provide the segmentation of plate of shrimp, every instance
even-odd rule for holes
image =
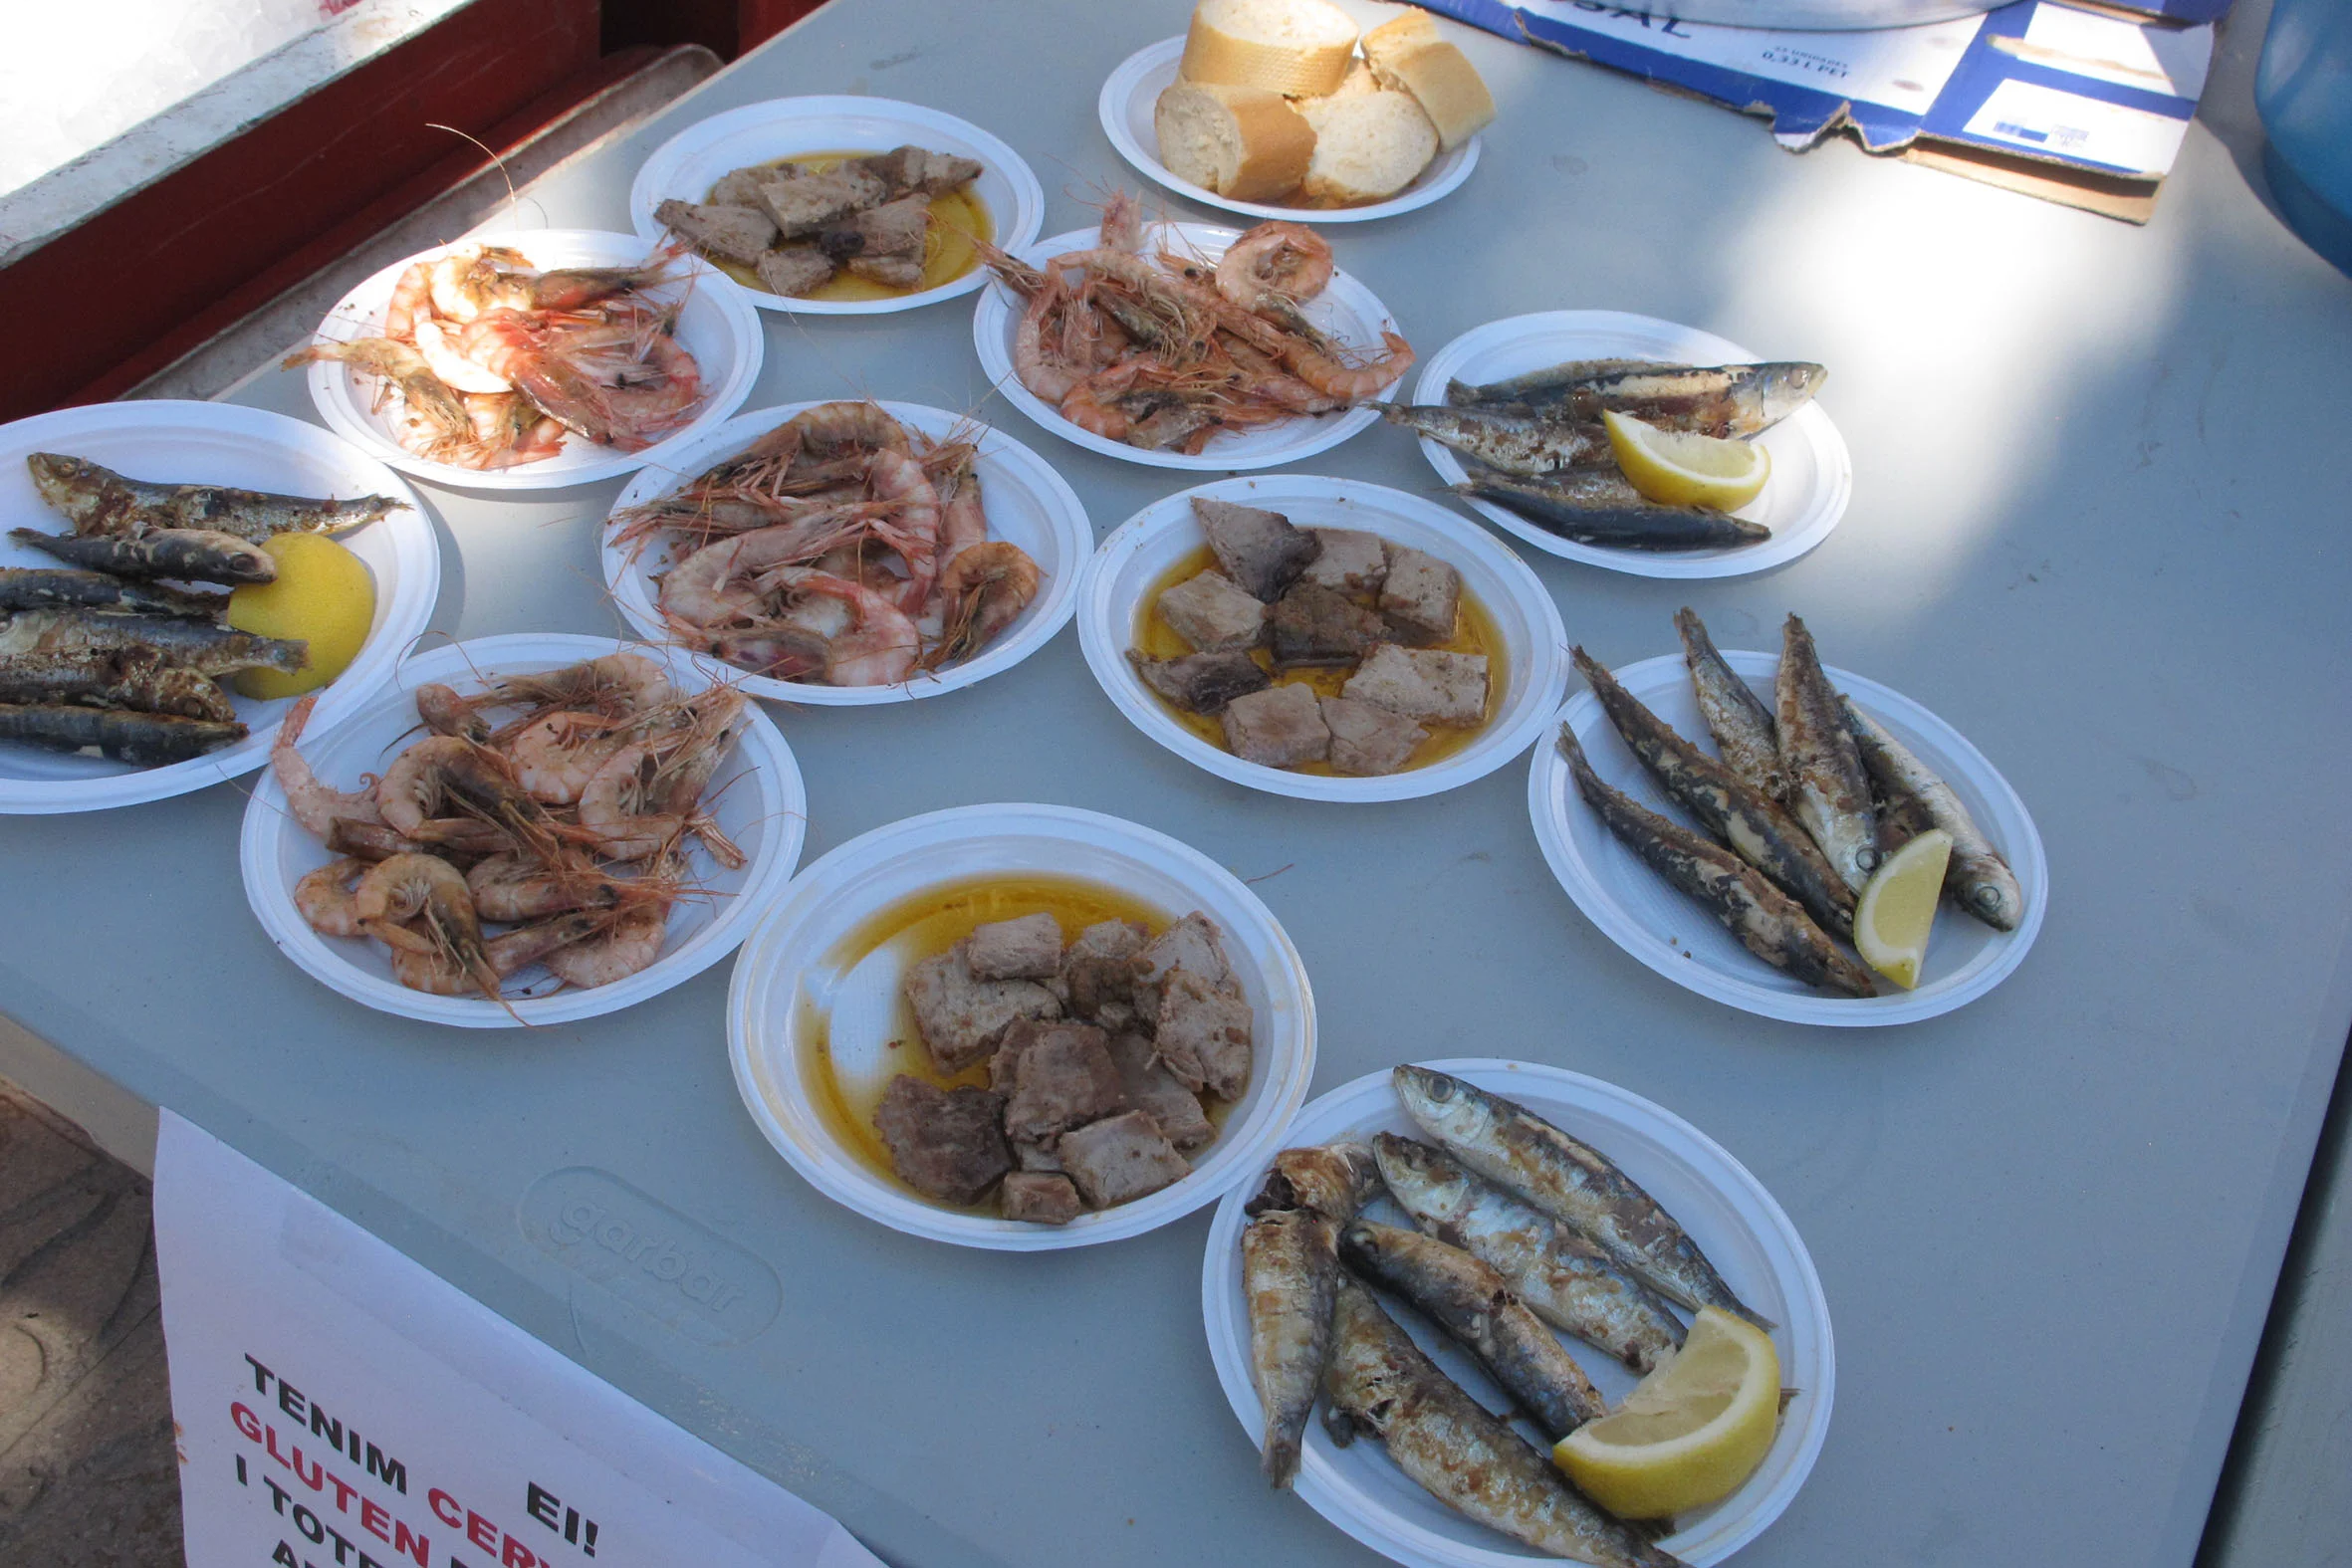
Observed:
[[[295,964],[332,989],[380,1011],[467,1028],[553,1023],[608,1013],[668,990],[728,956],[791,878],[805,839],[806,794],[796,761],[778,730],[721,667],[680,650],[575,635],[521,634],[457,643],[411,658],[370,701],[326,734],[307,734],[308,699],[289,712],[243,819],[240,860],[249,904],[272,940]]]
[[[325,423],[371,455],[412,475],[464,490],[540,490],[578,485],[627,474],[731,415],[747,397],[761,366],[764,342],[757,314],[736,289],[697,258],[622,234],[584,229],[484,234],[408,258],[363,281],[330,312],[311,342],[288,357],[286,367],[308,366],[308,389]]]
[[[1073,613],[1079,572],[1094,549],[1091,524],[1073,489],[1034,451],[1000,431],[945,410],[905,403],[844,400],[787,405],[739,415],[642,471],[620,495],[606,524],[602,561],[610,595],[640,635],[689,647],[743,671],[744,689],[775,701],[843,706],[887,703],[945,694],[1012,667],[1053,637]]]
[[[1378,419],[1373,402],[1388,396],[1414,361],[1414,352],[1377,297],[1334,265],[1330,244],[1303,224],[1274,219],[1245,231],[1200,224],[1146,223],[1133,196],[1113,195],[1098,231],[1074,231],[1042,241],[1017,255],[983,248],[994,278],[974,314],[975,348],[993,384],[1042,427],[1090,450],[1154,467],[1229,472],[1294,463],[1339,444]]]

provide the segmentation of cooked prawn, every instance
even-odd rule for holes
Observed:
[[[995,541],[978,544],[959,554],[942,574],[943,624],[941,641],[925,659],[926,668],[976,651],[1012,623],[1037,595],[1042,576],[1034,560],[1010,542]]]
[[[627,740],[626,729],[596,714],[558,710],[533,720],[507,742],[506,754],[513,765],[516,779],[528,794],[544,803],[560,805],[575,803],[588,781],[609,755]]]
[[[1232,304],[1254,311],[1263,295],[1275,293],[1296,300],[1312,299],[1326,287],[1334,271],[1330,246],[1321,236],[1301,224],[1274,219],[1257,225],[1234,240],[1215,267],[1216,287]]]
[[[666,910],[656,905],[642,905],[625,910],[596,934],[557,947],[543,958],[549,970],[567,984],[587,988],[611,984],[643,970],[658,958],[667,937]]]
[[[369,861],[345,856],[300,877],[291,895],[297,908],[311,927],[324,935],[351,939],[365,934],[353,897],[355,883],[371,869]]]
[[[296,746],[317,704],[316,693],[300,698],[285,715],[271,750],[272,772],[288,799],[290,810],[298,822],[314,835],[325,839],[339,818],[365,823],[381,822],[374,787],[350,792],[333,789],[318,781]]]

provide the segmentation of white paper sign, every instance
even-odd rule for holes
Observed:
[[[157,1146],[154,1215],[189,1568],[880,1568],[836,1521],[621,1394],[340,1216],[166,1110]]]

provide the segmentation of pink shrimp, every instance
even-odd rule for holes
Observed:
[[[1313,298],[1325,288],[1334,272],[1330,244],[1311,230],[1293,221],[1266,221],[1243,233],[1229,247],[1215,269],[1217,290],[1229,301],[1245,310],[1255,310],[1261,297],[1271,292],[1298,301]]]
[[[408,266],[397,280],[387,303],[382,332],[385,337],[398,341],[413,343],[416,322],[431,318],[431,264],[419,261]]]
[[[943,574],[961,553],[986,541],[987,521],[975,455],[967,448],[957,466],[943,475],[938,485],[942,507],[937,559]],[[934,602],[939,594],[935,583]]]
[[[1059,403],[1085,374],[1084,369],[1066,359],[1058,324],[1070,299],[1069,289],[1058,274],[1051,274],[1033,296],[1016,331],[1012,356],[1016,374],[1024,386],[1045,401]]]
[[[846,686],[896,684],[912,674],[921,641],[914,622],[889,598],[857,583],[804,567],[786,566],[766,574],[759,581],[764,591],[784,593],[787,605],[776,621],[781,629],[798,634],[823,649],[823,677],[829,685]]]
[[[1336,398],[1366,398],[1400,379],[1415,361],[1415,354],[1407,340],[1394,332],[1382,332],[1386,354],[1355,367],[1300,339],[1289,339],[1280,358],[1290,370],[1317,392]]]
[[[674,623],[697,629],[714,629],[755,617],[761,609],[762,594],[750,581],[758,572],[811,560],[838,545],[863,538],[863,524],[840,525],[826,520],[756,530],[726,538],[695,551],[666,575],[658,595],[663,614]]]
[[[457,339],[464,355],[512,382],[550,417],[601,444],[637,452],[688,421],[703,395],[695,360],[674,336],[674,313],[628,312],[622,318],[542,316],[502,308],[488,311],[467,324]]]
[[[874,524],[874,532],[897,553],[907,567],[907,580],[897,599],[901,608],[919,614],[931,596],[937,576],[941,510],[938,494],[921,464],[906,453],[884,449],[875,453],[868,471],[868,486],[875,500],[890,507],[887,521]]]
[[[316,693],[302,697],[286,714],[271,750],[272,772],[286,794],[292,814],[305,829],[324,840],[339,817],[369,824],[381,822],[375,790],[371,783],[357,791],[339,791],[320,783],[296,747],[317,703]]]
[[[930,668],[975,653],[1011,624],[1035,597],[1041,584],[1041,573],[1034,560],[1010,542],[992,541],[977,545],[959,555],[942,575],[943,625],[941,641],[925,662]]]

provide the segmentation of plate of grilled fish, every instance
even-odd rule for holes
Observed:
[[[1923,706],[1879,683],[1823,663],[1802,619],[1788,616],[1778,652],[1719,650],[1693,610],[1676,615],[1684,651],[1609,670],[1577,648],[1570,654],[1588,687],[1562,706],[1552,744],[1538,744],[1529,782],[1529,812],[1546,860],[1571,899],[1611,940],[1668,980],[1747,1011],[1792,1021],[1851,1026],[1896,1024],[1937,1015],[1984,995],[2018,968],[2039,930],[2046,909],[2048,869],[2039,836],[2021,798],[1978,748]],[[1948,833],[1953,847],[1918,984],[1906,990],[1863,965],[1850,948],[1858,900],[1883,860],[1930,829]]]
[[[292,698],[250,696],[236,689],[243,672],[261,671],[287,682],[310,657],[306,641],[258,635],[226,624],[231,590],[276,577],[276,560],[265,546],[281,533],[332,535],[363,566],[373,585],[372,617],[355,658],[317,695],[317,728],[336,725],[383,681],[428,621],[439,586],[439,555],[431,527],[400,476],[326,430],[273,412],[202,401],[144,400],[67,408],[0,426],[0,508],[10,533],[0,544],[0,813],[45,813],[100,809],[187,793],[260,767]]]
[[[1448,343],[1427,360],[1411,401],[1388,404],[1381,416],[1418,434],[1425,458],[1460,499],[1496,526],[1545,553],[1614,570],[1653,577],[1692,578],[1743,575],[1782,564],[1813,550],[1840,522],[1852,494],[1852,464],[1842,436],[1813,398],[1827,371],[1807,361],[1766,361],[1716,335],[1657,319],[1619,312],[1562,310],[1486,323]],[[1731,511],[1652,501],[1619,469],[1603,418],[1619,414],[1667,432],[1755,442],[1769,460],[1768,476],[1755,498]]]
[[[1211,1226],[1203,1272],[1203,1319],[1220,1382],[1272,1484],[1289,1487],[1356,1541],[1413,1568],[1495,1568],[1564,1558],[1623,1568],[1718,1563],[1770,1525],[1802,1485],[1825,1438],[1834,1398],[1834,1347],[1826,1300],[1801,1236],[1769,1193],[1723,1147],[1669,1111],[1612,1084],[1554,1067],[1481,1057],[1403,1065],[1348,1082],[1302,1107],[1263,1180],[1227,1195]],[[1768,1333],[1780,1370],[1782,1412],[1761,1460],[1728,1495],[1659,1524],[1617,1519],[1579,1491],[1550,1460],[1552,1444],[1587,1423],[1620,1412],[1638,1382],[1673,1361],[1702,1308],[1728,1313]]]

